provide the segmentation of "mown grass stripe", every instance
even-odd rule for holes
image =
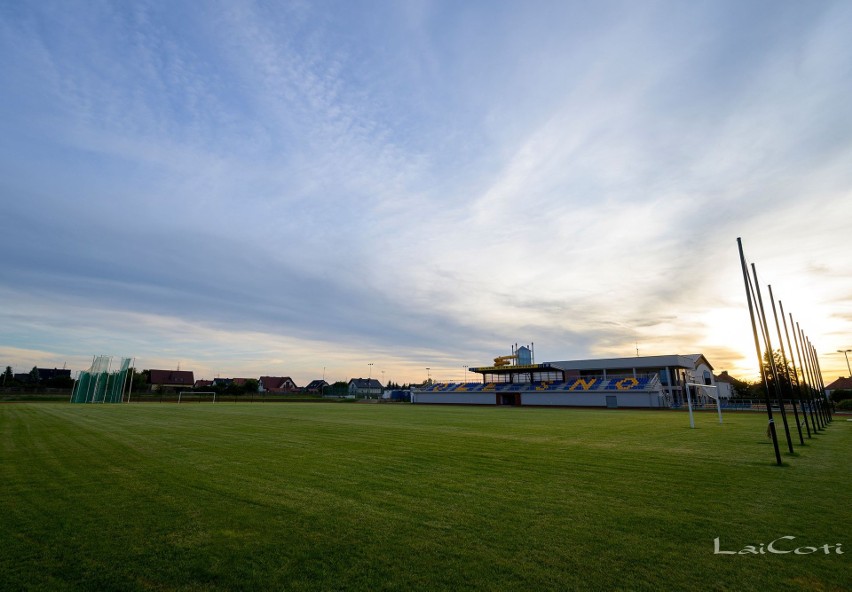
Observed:
[[[728,414],[720,427],[713,414],[700,414],[692,431],[682,413],[544,409],[476,409],[401,405],[236,404],[104,405],[21,404],[0,406],[0,544],[0,589],[207,590],[217,589],[368,590],[466,589],[735,590],[798,589],[842,590],[850,587],[849,555],[713,556],[714,537],[737,549],[788,534],[809,545],[844,543],[852,555],[846,493],[850,488],[850,424],[837,422],[778,468],[764,435],[765,419],[753,414]]]

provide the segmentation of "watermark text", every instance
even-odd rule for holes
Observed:
[[[825,544],[818,546],[797,546],[793,542],[797,537],[787,535],[775,539],[768,544],[762,543],[755,545],[745,545],[741,549],[733,550],[723,550],[719,536],[714,539],[714,554],[719,555],[750,555],[783,554],[807,555],[817,553],[828,555],[832,554],[843,555],[842,547],[841,543],[831,544]]]

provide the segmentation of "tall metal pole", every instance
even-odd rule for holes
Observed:
[[[74,402],[74,396],[77,390],[78,390],[79,382],[80,371],[78,369],[76,376],[76,378],[72,387],[72,391],[71,396],[69,402]]]
[[[845,350],[837,350],[838,353],[844,353],[847,365],[847,370],[850,377],[852,377],[852,367],[850,367],[849,357],[848,356],[848,352],[852,351],[852,349],[847,349]]]
[[[808,420],[808,414],[803,396],[801,385],[799,381],[797,368],[795,362],[795,355],[796,353],[792,346],[783,307],[783,303],[779,300],[779,308],[781,312],[781,318],[783,322],[785,335],[787,340],[787,345],[791,352],[790,361],[796,382],[796,388],[799,398],[800,405],[802,409],[804,422],[809,440],[812,437],[810,427]]]
[[[807,372],[809,388],[809,392],[814,412],[816,415],[819,429],[823,429],[825,426],[821,410],[816,394],[816,390],[810,357],[808,353],[804,334],[798,322],[795,323],[801,344],[802,354]]]
[[[755,318],[755,314],[750,287],[750,279],[743,251],[741,239],[738,236],[737,240],[748,306],[753,332],[754,343],[757,355],[757,359],[765,389],[765,400],[768,419],[768,427],[773,444],[777,465],[782,465],[782,461],[778,443],[776,429],[771,407],[768,383],[764,366],[762,362],[762,356]]]
[[[808,401],[811,414],[811,420],[815,433],[822,427],[816,406],[807,367],[807,359],[804,355],[804,342],[801,343],[801,350],[799,351],[800,344],[799,344],[801,332],[799,325],[794,320],[792,314],[790,314],[791,327],[796,345],[799,357],[803,380],[805,384],[805,391]]]
[[[133,385],[134,380],[135,376],[135,358],[134,356],[131,368],[130,377],[131,377],[130,384],[128,390],[127,403],[130,403]]]
[[[768,359],[773,379],[774,386],[781,414],[789,451],[792,455],[794,451],[785,409],[782,392],[780,386],[780,377],[775,362],[774,355],[763,303],[755,264],[751,263],[754,280],[754,287],[756,291],[759,308],[758,306],[763,329],[765,342],[768,354]]]
[[[768,285],[770,300],[772,307],[773,315],[776,326],[781,351],[784,374],[786,381],[786,389],[789,393],[792,407],[794,412],[794,417],[801,445],[804,445],[804,440],[796,404],[796,400],[793,392],[792,381],[790,377],[787,359],[781,330],[781,326],[778,321],[778,317],[771,285]]]
[[[824,426],[827,426],[829,422],[829,418],[826,411],[824,396],[824,391],[821,390],[819,373],[814,356],[814,351],[809,339],[806,335],[805,337],[803,337],[807,354],[810,362],[813,376],[814,394],[823,423]]]
[[[818,382],[820,390],[820,396],[825,405],[826,413],[829,422],[832,421],[833,413],[826,393],[820,365],[817,352],[815,347],[811,345],[812,352],[817,372]]]
[[[803,360],[802,351],[800,347],[797,328],[796,324],[790,312],[789,317],[797,353],[799,360],[799,366],[802,377],[801,387],[808,404],[813,431],[816,435],[818,429],[816,413],[811,394],[809,381],[807,373],[807,369]]]

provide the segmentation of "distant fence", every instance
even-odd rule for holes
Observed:
[[[0,402],[69,402],[72,393],[71,389],[22,387],[6,387],[0,389]],[[242,394],[216,393],[216,402],[242,402],[261,403],[266,402],[329,401],[318,394],[298,392],[294,393],[256,393]],[[178,403],[179,392],[159,392],[133,391],[130,395],[130,403]],[[203,402],[212,402],[212,394],[197,398],[192,392],[184,392],[182,402],[192,403]]]
[[[734,399],[728,400],[722,399],[721,404],[721,409],[729,411],[766,411],[765,399]],[[715,410],[717,407],[715,400],[708,402],[692,402],[693,409],[698,409]],[[674,403],[669,406],[676,409],[688,407],[686,401],[678,403]],[[780,410],[777,400],[771,400],[771,407],[774,412]],[[792,400],[783,400],[786,409],[792,409],[793,404]],[[800,401],[796,400],[796,405],[800,410],[802,407]],[[804,408],[810,410],[806,402]]]
[[[309,402],[323,401],[328,399],[323,399],[319,394],[307,393],[253,393],[235,394],[225,392],[216,394],[215,398],[216,404],[223,403],[253,403],[276,402],[294,402],[298,401]],[[200,397],[189,391],[185,391],[181,394],[177,392],[135,392],[130,395],[130,403],[178,403],[179,397],[182,403],[193,404],[198,403],[213,402],[212,394],[206,393]]]
[[[26,387],[6,387],[0,389],[0,402],[35,402],[39,401],[50,402],[62,401],[66,402],[70,400],[71,394],[71,389],[48,388]]]

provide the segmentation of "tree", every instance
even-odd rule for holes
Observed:
[[[44,386],[51,388],[69,389],[73,388],[74,380],[69,376],[58,376],[45,380],[43,383]]]
[[[36,383],[40,381],[38,369],[35,365],[29,373],[31,381]]]
[[[11,366],[7,366],[3,375],[3,385],[5,386],[11,383],[14,379],[14,378]]]
[[[326,388],[326,394],[342,397],[348,395],[348,383],[343,381],[337,381],[332,384],[327,390]]]
[[[835,402],[839,402],[845,400],[852,399],[852,390],[842,389],[831,391],[831,400]]]
[[[791,364],[789,358],[785,367],[781,350],[772,351],[772,359],[777,375],[777,379],[782,398],[791,398],[793,395],[793,389],[796,382],[796,375]],[[772,371],[772,364],[770,361],[770,352],[766,351],[763,356],[763,365],[766,378],[769,388],[770,398],[777,397],[776,385],[776,377]],[[765,390],[762,384],[758,384],[760,396],[764,396]]]
[[[137,370],[134,368],[130,368],[128,375],[128,381],[132,390],[131,393],[143,392],[148,391],[150,371],[148,370]]]
[[[730,383],[733,391],[733,397],[738,398],[750,398],[754,388],[760,386],[759,383],[753,383],[741,380],[727,374],[727,379]]]
[[[259,381],[256,379],[247,379],[243,385],[243,389],[245,393],[249,394],[253,393],[257,393],[259,389]]]

